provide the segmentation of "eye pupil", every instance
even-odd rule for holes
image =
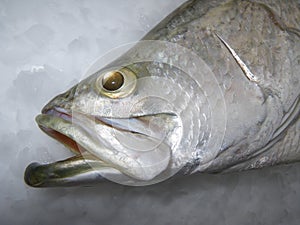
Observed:
[[[104,75],[103,79],[102,80],[102,85],[106,90],[111,91],[115,91],[119,89],[123,86],[124,82],[124,77],[121,72],[115,71],[114,72],[110,72]]]

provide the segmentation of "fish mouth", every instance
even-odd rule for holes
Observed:
[[[25,169],[24,180],[29,186],[36,187],[70,186],[94,183],[100,180],[110,180],[117,182],[125,177],[131,179],[125,179],[127,183],[122,184],[134,185],[133,183],[138,181],[145,182],[151,180],[163,172],[169,166],[171,155],[171,150],[170,146],[161,140],[166,136],[166,131],[162,131],[159,126],[150,130],[145,129],[153,118],[163,118],[165,122],[170,124],[177,115],[170,113],[166,113],[128,118],[110,118],[106,117],[90,116],[80,113],[71,113],[59,108],[54,108],[44,112],[36,117],[36,121],[41,130],[51,137],[63,144],[74,153],[74,156],[64,160],[46,164],[32,163]],[[108,131],[113,135],[120,136],[118,142],[123,139],[129,139],[129,145],[133,142],[137,146],[141,147],[146,139],[149,146],[156,144],[154,148],[141,151],[136,149],[132,150],[132,146],[124,145],[123,151],[119,151],[110,146],[102,139],[94,135],[100,129],[100,133],[104,133]],[[85,128],[94,125],[98,130],[91,130]],[[140,140],[141,144],[137,144]]]

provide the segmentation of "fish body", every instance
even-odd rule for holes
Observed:
[[[197,172],[227,172],[258,168],[278,164],[300,161],[300,73],[300,7],[297,1],[268,0],[262,1],[222,0],[218,1],[192,0],[185,3],[168,16],[148,33],[144,38],[119,58],[96,71],[66,92],[56,97],[47,104],[36,119],[41,129],[64,144],[74,152],[76,156],[66,160],[45,165],[32,164],[25,170],[25,182],[32,186],[46,186],[69,185],[86,181],[108,179],[118,183],[129,185],[145,185],[159,182],[178,174],[189,174]]]

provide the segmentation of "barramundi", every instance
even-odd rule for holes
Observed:
[[[26,183],[34,187],[65,186],[99,182],[109,180],[120,184],[137,186],[157,183],[173,177],[195,173],[221,173],[260,168],[267,166],[296,162],[300,160],[300,29],[300,2],[296,0],[189,0],[165,18],[139,41],[128,44],[122,54],[118,55],[110,62],[102,65],[100,60],[96,61],[87,72],[87,76],[69,90],[53,98],[36,118],[37,123],[40,129],[66,146],[74,153],[73,157],[60,161],[46,164],[32,163],[27,167],[24,177]]]

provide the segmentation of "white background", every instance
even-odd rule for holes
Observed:
[[[51,98],[75,84],[94,60],[111,49],[125,43],[138,40],[153,26],[185,0],[109,0],[75,1],[44,0],[10,1],[0,0],[0,105],[0,147],[1,151],[0,162],[0,224],[143,224],[273,224],[300,224],[300,163],[291,165],[233,174],[221,175],[195,175],[146,187],[126,187],[108,183],[90,187],[35,189],[26,186],[23,181],[23,171],[31,161],[50,162],[67,157],[71,154],[62,146],[42,133],[36,126],[34,119],[44,104]]]

